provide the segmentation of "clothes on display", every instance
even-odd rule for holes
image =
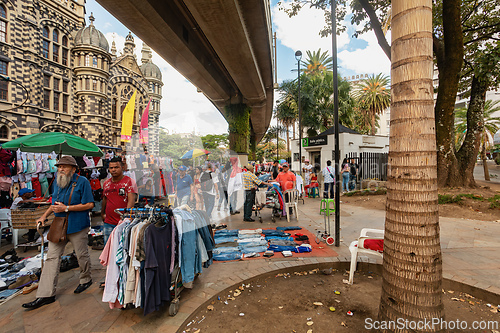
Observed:
[[[100,257],[101,264],[107,266],[104,291],[102,300],[109,303],[110,308],[122,308],[131,303],[134,307],[142,307],[145,315],[158,310],[165,303],[171,301],[171,286],[181,281],[171,281],[171,275],[176,267],[181,270],[182,284],[185,288],[191,287],[196,275],[201,274],[203,267],[208,267],[212,262],[212,251],[215,245],[206,214],[200,211],[187,211],[180,209],[152,209],[121,209],[116,211],[123,212],[127,211],[133,214],[120,220],[118,225],[113,230]]]
[[[279,252],[290,251],[298,253],[311,252],[310,244],[305,244],[305,241],[297,242],[289,233],[285,233],[283,230],[301,230],[301,227],[278,227],[282,230],[271,229],[252,229],[230,230],[223,229],[215,231],[214,238],[216,246],[213,252],[214,256],[214,260],[218,261],[237,260],[250,257],[258,257],[258,255],[251,255],[255,253],[263,253],[267,251]]]

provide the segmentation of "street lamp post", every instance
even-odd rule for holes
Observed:
[[[339,129],[338,94],[338,85],[337,62],[337,53],[336,30],[336,0],[331,0],[331,13],[332,35],[332,49],[333,71],[333,81],[334,103],[334,126],[335,134],[334,132],[335,140],[335,246],[340,247],[340,164]]]
[[[295,52],[295,57],[297,61],[298,69],[298,107],[299,129],[299,169],[298,171],[301,176],[302,174],[302,170],[301,165],[302,157],[301,153],[302,151],[301,146],[302,148],[302,122],[301,101],[301,92],[300,67],[300,63],[302,56],[302,52],[299,50]]]

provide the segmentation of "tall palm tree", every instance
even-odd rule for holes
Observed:
[[[389,78],[381,73],[374,75],[357,83],[354,89],[353,94],[360,108],[364,109],[368,113],[371,120],[371,135],[375,135],[376,131],[376,116],[381,114],[386,109],[390,106],[391,98],[390,90],[388,86],[390,82]]]
[[[306,51],[307,58],[301,61],[302,65],[304,68],[303,72],[307,74],[317,74],[327,70],[331,71],[333,68],[333,61],[331,56],[329,56],[327,51],[321,53],[321,48],[317,51]]]
[[[500,110],[500,100],[494,101],[486,100],[484,106],[482,123],[483,121],[483,130],[480,136],[481,144],[481,157],[483,164],[484,176],[486,181],[490,181],[489,173],[487,163],[486,151],[492,141],[495,134],[500,128],[500,117],[495,117],[492,115]],[[467,108],[457,108],[455,111],[455,122],[456,144],[459,148],[461,146],[467,132]]]
[[[436,320],[444,320],[444,308],[442,298],[442,256],[440,244],[439,229],[437,178],[437,162],[432,77],[433,73],[432,8],[432,0],[392,0],[392,66],[391,73],[393,90],[391,104],[390,138],[384,246],[382,281],[382,290],[378,320],[383,322],[406,320],[416,322]],[[394,326],[382,332],[407,332],[414,331],[409,328],[400,330]],[[441,331],[437,325],[427,331]],[[417,331],[427,330],[419,327]]]

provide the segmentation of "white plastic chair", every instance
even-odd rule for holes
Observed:
[[[0,209],[0,236],[2,235],[5,229],[12,229],[11,218],[11,210],[9,209]]]
[[[353,279],[357,264],[358,253],[364,253],[376,255],[383,258],[383,254],[377,251],[372,250],[364,248],[364,241],[367,239],[384,239],[384,230],[376,229],[363,228],[361,231],[360,236],[356,241],[351,242],[349,249],[351,253],[351,259],[349,279],[349,284],[353,285]],[[368,236],[369,233],[373,236]]]
[[[285,204],[285,209],[287,216],[287,222],[290,222],[290,212],[289,208],[293,208],[295,216],[298,221],[298,205],[299,191],[295,189],[290,189],[292,190],[287,190],[284,192]]]

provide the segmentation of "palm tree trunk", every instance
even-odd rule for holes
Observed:
[[[432,43],[432,0],[392,0],[392,93],[391,110],[388,188],[386,208],[382,293],[379,310],[379,321],[396,321],[401,318],[411,321],[419,321],[444,318],[444,308],[442,300],[442,257],[440,245],[438,208],[437,203],[437,161],[434,120],[432,76],[433,72]],[[440,327],[436,326],[427,332],[440,332]],[[397,332],[416,332],[408,328]],[[397,331],[395,329],[381,330],[387,332]]]
[[[371,111],[371,128],[370,132],[372,136],[374,136],[376,132],[375,129],[375,122],[376,116],[374,111]]]
[[[484,137],[481,151],[481,155],[483,166],[484,175],[485,181],[490,181],[489,170],[488,171],[487,161],[486,150],[486,146],[485,141],[486,143],[487,138],[485,138]]]

